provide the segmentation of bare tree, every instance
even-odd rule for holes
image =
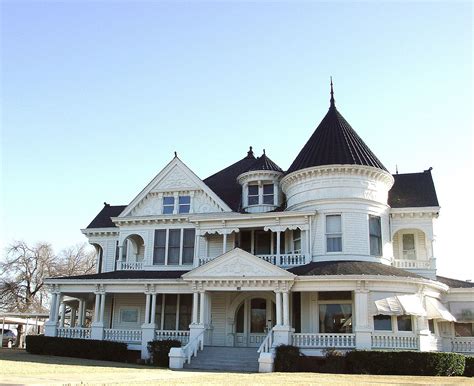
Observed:
[[[89,248],[87,243],[85,243],[66,248],[58,254],[58,262],[53,276],[70,276],[94,273],[96,264],[96,252],[92,249]]]

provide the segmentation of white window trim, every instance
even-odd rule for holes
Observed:
[[[314,327],[316,331],[314,332],[319,333],[319,329],[320,325],[319,326],[320,321],[319,308],[320,305],[329,304],[350,304],[351,306],[352,318],[353,318],[352,323],[352,333],[354,333],[355,325],[355,300],[353,294],[351,300],[320,300],[319,297],[319,291],[316,295],[316,300],[310,302],[313,303],[314,301],[315,307],[315,325]]]
[[[183,264],[184,238],[184,229],[194,230],[197,234],[196,229],[191,227],[187,228],[183,227],[184,228],[168,228],[164,229],[165,231],[165,251],[164,264],[153,264],[153,266],[168,266],[173,267],[183,266],[190,266],[194,264],[194,257],[192,262],[188,264]],[[168,264],[169,246],[169,233],[170,229],[176,229],[180,230],[180,247],[179,260],[178,264]],[[153,247],[152,249],[154,254],[155,244],[155,232],[153,232]],[[194,250],[193,257],[196,250],[196,237],[194,237]],[[154,230],[163,230],[161,227]],[[153,260],[153,255],[152,256],[152,262]]]
[[[297,229],[292,230],[291,235],[291,245],[292,253],[295,254],[302,254],[303,242],[302,231],[300,228],[296,228],[300,230],[300,237],[295,239],[293,236],[294,236],[294,230],[296,230]],[[300,248],[299,250],[295,249],[295,241],[299,241],[298,240],[300,241]]]
[[[344,221],[342,213],[325,213],[324,218],[325,241],[325,248],[326,254],[333,255],[343,254],[344,252],[344,240],[343,233],[344,225]],[[328,248],[327,241],[328,235],[335,235],[338,233],[328,233],[326,228],[327,226],[327,216],[337,216],[335,215],[340,216],[341,220],[341,230],[340,234],[341,240],[341,251],[328,252]],[[370,234],[369,236],[369,244],[370,242]]]
[[[399,259],[404,260],[412,260],[410,259],[405,259],[404,257],[403,250],[404,252],[403,245],[403,235],[409,234],[413,234],[414,236],[415,253],[415,257],[414,261],[419,260],[420,248],[418,240],[418,233],[419,231],[415,229],[410,229],[412,230],[402,230],[398,231],[399,243],[398,250],[399,248]]]
[[[253,207],[257,206],[266,205],[277,206],[276,199],[278,192],[278,186],[275,181],[269,180],[262,180],[264,181],[258,180],[260,181],[253,181],[247,184],[246,187],[247,203],[247,207]],[[264,194],[264,185],[273,185],[273,199],[271,204],[267,203],[264,203],[264,196],[270,196],[270,194]],[[249,186],[257,186],[258,190],[257,195],[249,195]],[[257,204],[250,204],[250,197],[257,197]]]
[[[412,330],[410,331],[400,331],[398,330],[398,326],[397,315],[394,315],[390,316],[391,320],[391,330],[375,330],[375,328],[374,317],[377,315],[373,315],[372,320],[372,329],[374,333],[378,333],[382,334],[385,333],[402,334],[411,335],[415,334],[416,330],[416,324],[415,326],[416,318],[413,317],[413,315],[407,315],[405,316],[410,316],[411,320],[411,324]],[[402,316],[404,315],[400,315],[398,316]]]
[[[383,225],[382,216],[378,214],[369,214],[367,217],[367,231],[368,251],[368,255],[374,257],[381,258],[383,255]],[[371,238],[370,229],[370,218],[373,217],[378,217],[380,220],[380,230],[381,236],[380,234],[381,247],[380,254],[373,254],[371,253],[370,242],[370,236]]]
[[[261,197],[260,198],[261,194],[260,184],[258,182],[257,184],[253,183],[249,183],[248,185],[247,192],[247,203],[249,207],[256,206],[260,205]],[[250,195],[250,186],[256,186],[257,188],[257,192],[256,196],[255,194]],[[250,204],[250,197],[257,197],[257,204]]]

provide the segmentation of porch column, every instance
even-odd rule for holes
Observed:
[[[155,323],[156,304],[156,293],[153,293],[151,299],[151,308],[150,323],[154,325]]]
[[[60,323],[60,327],[64,327],[65,325],[65,320],[66,308],[66,304],[63,302],[61,305],[61,310]]]
[[[150,307],[151,295],[147,293],[146,295],[145,293],[146,298],[145,315],[144,323],[147,324],[149,323],[150,311]]]
[[[56,294],[56,300],[54,314],[54,321],[56,325],[58,323],[59,313],[62,297],[61,293],[57,293],[59,294]]]
[[[49,319],[45,324],[44,328],[45,332],[45,336],[56,336],[57,332],[57,327],[56,306],[59,302],[59,294],[55,292],[52,292],[52,295],[49,315]]]
[[[198,292],[194,292],[193,295],[192,317],[192,324],[198,324],[198,308],[199,296]]]
[[[354,331],[356,338],[356,348],[360,350],[370,350],[372,346],[371,337],[372,333],[369,321],[369,305],[368,301],[369,297],[369,291],[365,287],[366,285],[364,281],[363,285],[359,283],[357,288],[354,293],[355,319]]]
[[[281,240],[281,232],[279,229],[276,233],[276,265],[279,266],[280,264],[280,258]]]
[[[286,292],[283,292],[283,324],[286,326],[290,326],[289,315],[289,295],[288,291],[284,291]]]
[[[106,293],[105,292],[101,294],[101,298],[100,313],[99,318],[101,319],[99,320],[102,324],[104,322],[105,304],[106,297]]]
[[[200,292],[200,307],[199,320],[199,324],[204,325],[205,320],[204,316],[205,312],[205,291],[201,291],[203,292]]]
[[[279,205],[279,184],[276,180],[273,185],[274,185],[274,205],[277,206]]]
[[[79,299],[79,303],[78,320],[78,327],[83,327],[84,321],[84,313],[85,301],[81,299]]]
[[[77,308],[75,307],[71,307],[70,320],[70,327],[72,328],[76,326],[76,318]]]
[[[226,253],[227,247],[227,234],[225,231],[223,234],[223,247],[222,252],[223,254]]]
[[[282,324],[282,298],[280,290],[275,292],[276,296],[276,324],[277,326],[281,326]]]
[[[100,320],[99,321],[100,303],[100,293],[96,293],[95,296],[94,316],[94,323],[98,323]]]
[[[54,314],[56,307],[57,295],[56,293],[52,293],[51,303],[49,313],[49,321],[54,321]]]

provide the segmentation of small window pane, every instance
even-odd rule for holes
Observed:
[[[257,205],[258,203],[258,196],[249,196],[248,199],[248,204],[251,205]]]
[[[163,214],[173,214],[174,210],[174,197],[172,196],[166,196],[164,197],[163,198]]]
[[[271,195],[264,195],[263,198],[263,203],[266,204],[273,205],[274,203],[274,198],[273,194]]]
[[[273,195],[274,193],[274,185],[272,184],[264,184],[263,187],[263,194],[269,194]]]
[[[190,196],[179,196],[179,203],[180,205],[185,204],[190,204]]]
[[[381,230],[381,226],[380,217],[376,216],[369,216],[369,225],[370,247],[370,254],[373,256],[382,256],[382,247]]]
[[[341,233],[341,216],[339,215],[330,215],[326,216],[326,233]]]
[[[403,316],[398,316],[397,319],[398,331],[412,331],[412,319],[410,315],[401,315]]]
[[[195,231],[194,229],[184,229],[183,240],[183,256],[182,260],[183,264],[192,264],[194,256]]]
[[[163,205],[174,205],[174,197],[172,196],[167,196],[163,197]]]
[[[168,254],[168,264],[178,264],[179,262],[180,246],[180,236],[181,230],[179,229],[170,229],[169,231]]]
[[[385,315],[378,315],[374,316],[374,330],[391,331],[392,329],[391,320],[391,316]]]
[[[258,185],[249,185],[248,188],[248,194],[251,195],[258,195]]]
[[[158,230],[155,230],[154,248],[153,259],[153,264],[164,264],[165,262],[165,252],[166,234],[166,230],[162,229]]]

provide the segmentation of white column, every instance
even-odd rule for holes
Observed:
[[[107,294],[103,293],[101,295],[100,313],[100,320],[98,320],[102,323],[104,322],[105,304],[106,295]]]
[[[76,321],[77,309],[76,307],[72,307],[71,309],[70,318],[70,327],[72,328],[76,326]]]
[[[96,293],[95,301],[94,314],[94,322],[99,322],[100,303],[100,296],[102,296],[98,293]]]
[[[83,325],[83,313],[84,301],[81,299],[79,299],[78,319],[77,323],[78,327],[82,327]]]
[[[286,290],[286,292],[283,292],[283,323],[285,326],[289,326],[290,325],[289,316],[289,294]]]
[[[261,205],[263,204],[263,186],[262,181],[258,181],[258,204]]]
[[[204,324],[205,318],[204,319],[205,313],[205,292],[203,291],[201,292],[200,293],[200,309],[199,320],[199,324]]]
[[[248,207],[248,183],[244,183],[243,188],[243,193],[242,198],[243,196],[243,206],[244,208]]]
[[[149,323],[150,306],[150,302],[151,298],[150,294],[146,294],[146,299],[145,316],[144,323],[147,324]]]
[[[277,291],[276,294],[276,324],[277,326],[281,326],[282,324],[282,301],[281,292]]]
[[[60,327],[64,327],[65,323],[66,306],[65,302],[64,304],[63,302],[61,305],[61,310],[60,323]]]
[[[227,247],[227,233],[223,233],[223,247],[222,252],[223,254],[226,253]]]
[[[279,205],[279,185],[277,181],[275,181],[273,185],[274,185],[274,205],[277,206]]]
[[[276,233],[276,249],[277,265],[281,264],[280,263],[280,258],[281,240],[281,232],[279,229]]]
[[[55,309],[54,316],[54,322],[58,324],[59,310],[62,298],[61,294],[59,292],[56,297]]]
[[[197,324],[198,322],[198,308],[199,296],[198,292],[194,292],[193,295],[192,317],[192,324]]]
[[[151,313],[150,322],[151,324],[155,324],[155,320],[156,306],[156,293],[154,293],[152,294],[151,303]]]
[[[87,312],[87,303],[84,299],[83,304],[83,305],[81,317],[81,327],[84,327],[85,325],[86,316]]]
[[[57,294],[56,293],[52,293],[51,303],[50,308],[49,315],[49,319],[50,321],[54,321],[54,314],[56,306],[57,296]]]
[[[354,298],[355,316],[354,320],[355,324],[354,327],[354,331],[356,338],[356,348],[360,350],[370,350],[372,346],[371,337],[372,333],[369,321],[369,292],[364,289],[357,289],[354,293]]]

